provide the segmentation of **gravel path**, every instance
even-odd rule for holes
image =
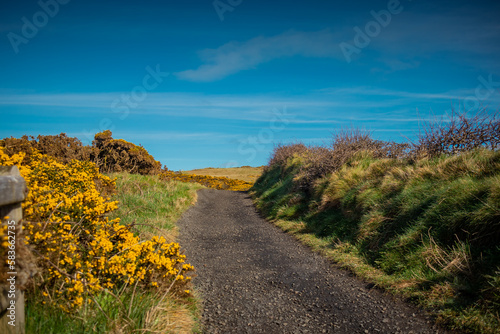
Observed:
[[[197,275],[193,281],[203,295],[203,324],[205,333],[404,333],[451,333],[437,328],[416,309],[377,290],[359,280],[346,271],[340,270],[320,256],[315,254],[270,223],[262,219],[256,211],[249,196],[245,193],[205,189],[198,192],[198,203],[184,214],[179,222],[180,232],[179,241],[188,257],[188,261],[196,267]]]

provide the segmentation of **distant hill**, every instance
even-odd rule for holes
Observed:
[[[221,176],[225,177],[254,183],[262,173],[263,169],[263,166],[258,167],[242,166],[244,167],[220,168],[214,168],[210,167],[202,169],[196,169],[188,171],[182,171],[183,173],[188,174],[207,175],[221,177]]]

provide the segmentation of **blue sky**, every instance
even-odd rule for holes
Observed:
[[[57,0],[23,1],[2,1],[0,9],[0,137],[66,133],[89,144],[96,132],[111,128],[114,137],[141,144],[158,160],[172,170],[214,167],[266,164],[274,144],[301,141],[312,144],[327,144],[333,131],[354,125],[370,130],[377,139],[402,141],[415,138],[420,120],[448,113],[452,107],[474,110],[483,105],[497,111],[500,104],[500,3],[496,1],[331,1],[191,0],[101,1]]]

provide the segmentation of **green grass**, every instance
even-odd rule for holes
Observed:
[[[183,300],[169,297],[162,300],[160,294],[144,293],[134,295],[133,301],[131,293],[124,293],[119,299],[109,294],[103,293],[95,297],[102,310],[94,306],[84,305],[77,313],[67,314],[53,307],[33,302],[26,304],[26,333],[62,334],[87,333],[153,333],[157,330],[168,328],[173,333],[200,332],[196,319],[198,311],[196,307],[197,301],[193,298]]]
[[[142,233],[161,234],[171,240],[176,237],[177,233],[175,223],[186,209],[195,203],[196,199],[196,190],[202,188],[199,184],[185,183],[173,181],[169,182],[160,181],[157,176],[145,176],[136,174],[120,173],[109,174],[109,177],[116,178],[116,182],[118,191],[114,199],[119,201],[119,208],[110,215],[111,218],[121,217],[121,224],[130,224],[135,223],[136,228]]]
[[[452,328],[481,333],[498,333],[500,326],[500,247],[498,243],[500,236],[500,152],[477,150],[458,155],[413,161],[382,159],[373,159],[369,153],[358,154],[338,171],[325,177],[317,182],[312,193],[301,192],[295,183],[300,170],[296,165],[301,160],[296,157],[289,160],[287,166],[270,166],[253,187],[252,191],[258,208],[279,226],[321,253],[381,287],[410,298],[433,313],[438,321]]]
[[[90,307],[86,305],[75,313],[69,314],[48,305],[41,304],[36,294],[27,296],[26,309],[26,333],[142,333],[169,332],[176,333],[201,332],[200,325],[199,299],[195,290],[188,296],[170,293],[162,300],[163,291],[167,289],[163,286],[158,292],[134,290],[128,287],[120,296],[103,292],[95,297],[102,310],[94,304]],[[116,173],[109,176],[117,178],[117,192],[114,199],[119,201],[119,209],[111,214],[113,218],[120,217],[123,224],[135,224],[136,233],[146,236],[161,235],[173,242],[177,232],[175,224],[184,211],[196,202],[196,192],[201,186],[189,183],[159,181],[157,176],[146,176],[124,173]]]

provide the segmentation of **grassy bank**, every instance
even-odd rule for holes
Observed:
[[[26,311],[26,333],[158,333],[183,333],[200,332],[199,321],[198,299],[193,291],[178,291],[169,290],[170,286],[161,286],[156,290],[144,290],[131,284],[118,291],[104,291],[96,296],[93,303],[86,303],[75,312],[69,314],[42,302],[43,298],[36,295],[44,292],[35,290],[35,294],[28,296]],[[110,218],[121,217],[121,224],[128,225],[133,224],[134,234],[139,235],[142,240],[156,236],[165,237],[168,242],[174,241],[177,231],[174,223],[186,209],[196,201],[196,190],[201,186],[185,183],[159,181],[158,176],[147,176],[123,173],[109,175],[116,180],[117,192],[112,199],[119,201],[118,209],[112,212]]]
[[[421,305],[435,315],[438,321],[452,328],[481,333],[498,333],[500,326],[500,247],[498,242],[500,235],[500,151],[477,149],[454,155],[437,155],[431,158],[393,158],[375,157],[373,150],[360,150],[346,158],[340,166],[327,173],[312,173],[324,166],[326,153],[322,152],[321,159],[317,159],[318,148],[309,149],[299,145],[278,148],[264,172],[252,189],[257,207],[279,226],[323,254],[378,286],[402,295]]]
[[[184,211],[196,202],[196,190],[203,187],[195,183],[186,183],[174,181],[166,182],[159,180],[159,176],[145,176],[136,174],[120,173],[114,173],[109,176],[116,179],[116,184],[118,191],[114,199],[119,201],[119,207],[111,215],[112,218],[121,217],[121,224],[130,224],[134,223],[138,231],[155,235],[160,234],[170,241],[175,239],[177,235],[177,230],[175,223]]]

